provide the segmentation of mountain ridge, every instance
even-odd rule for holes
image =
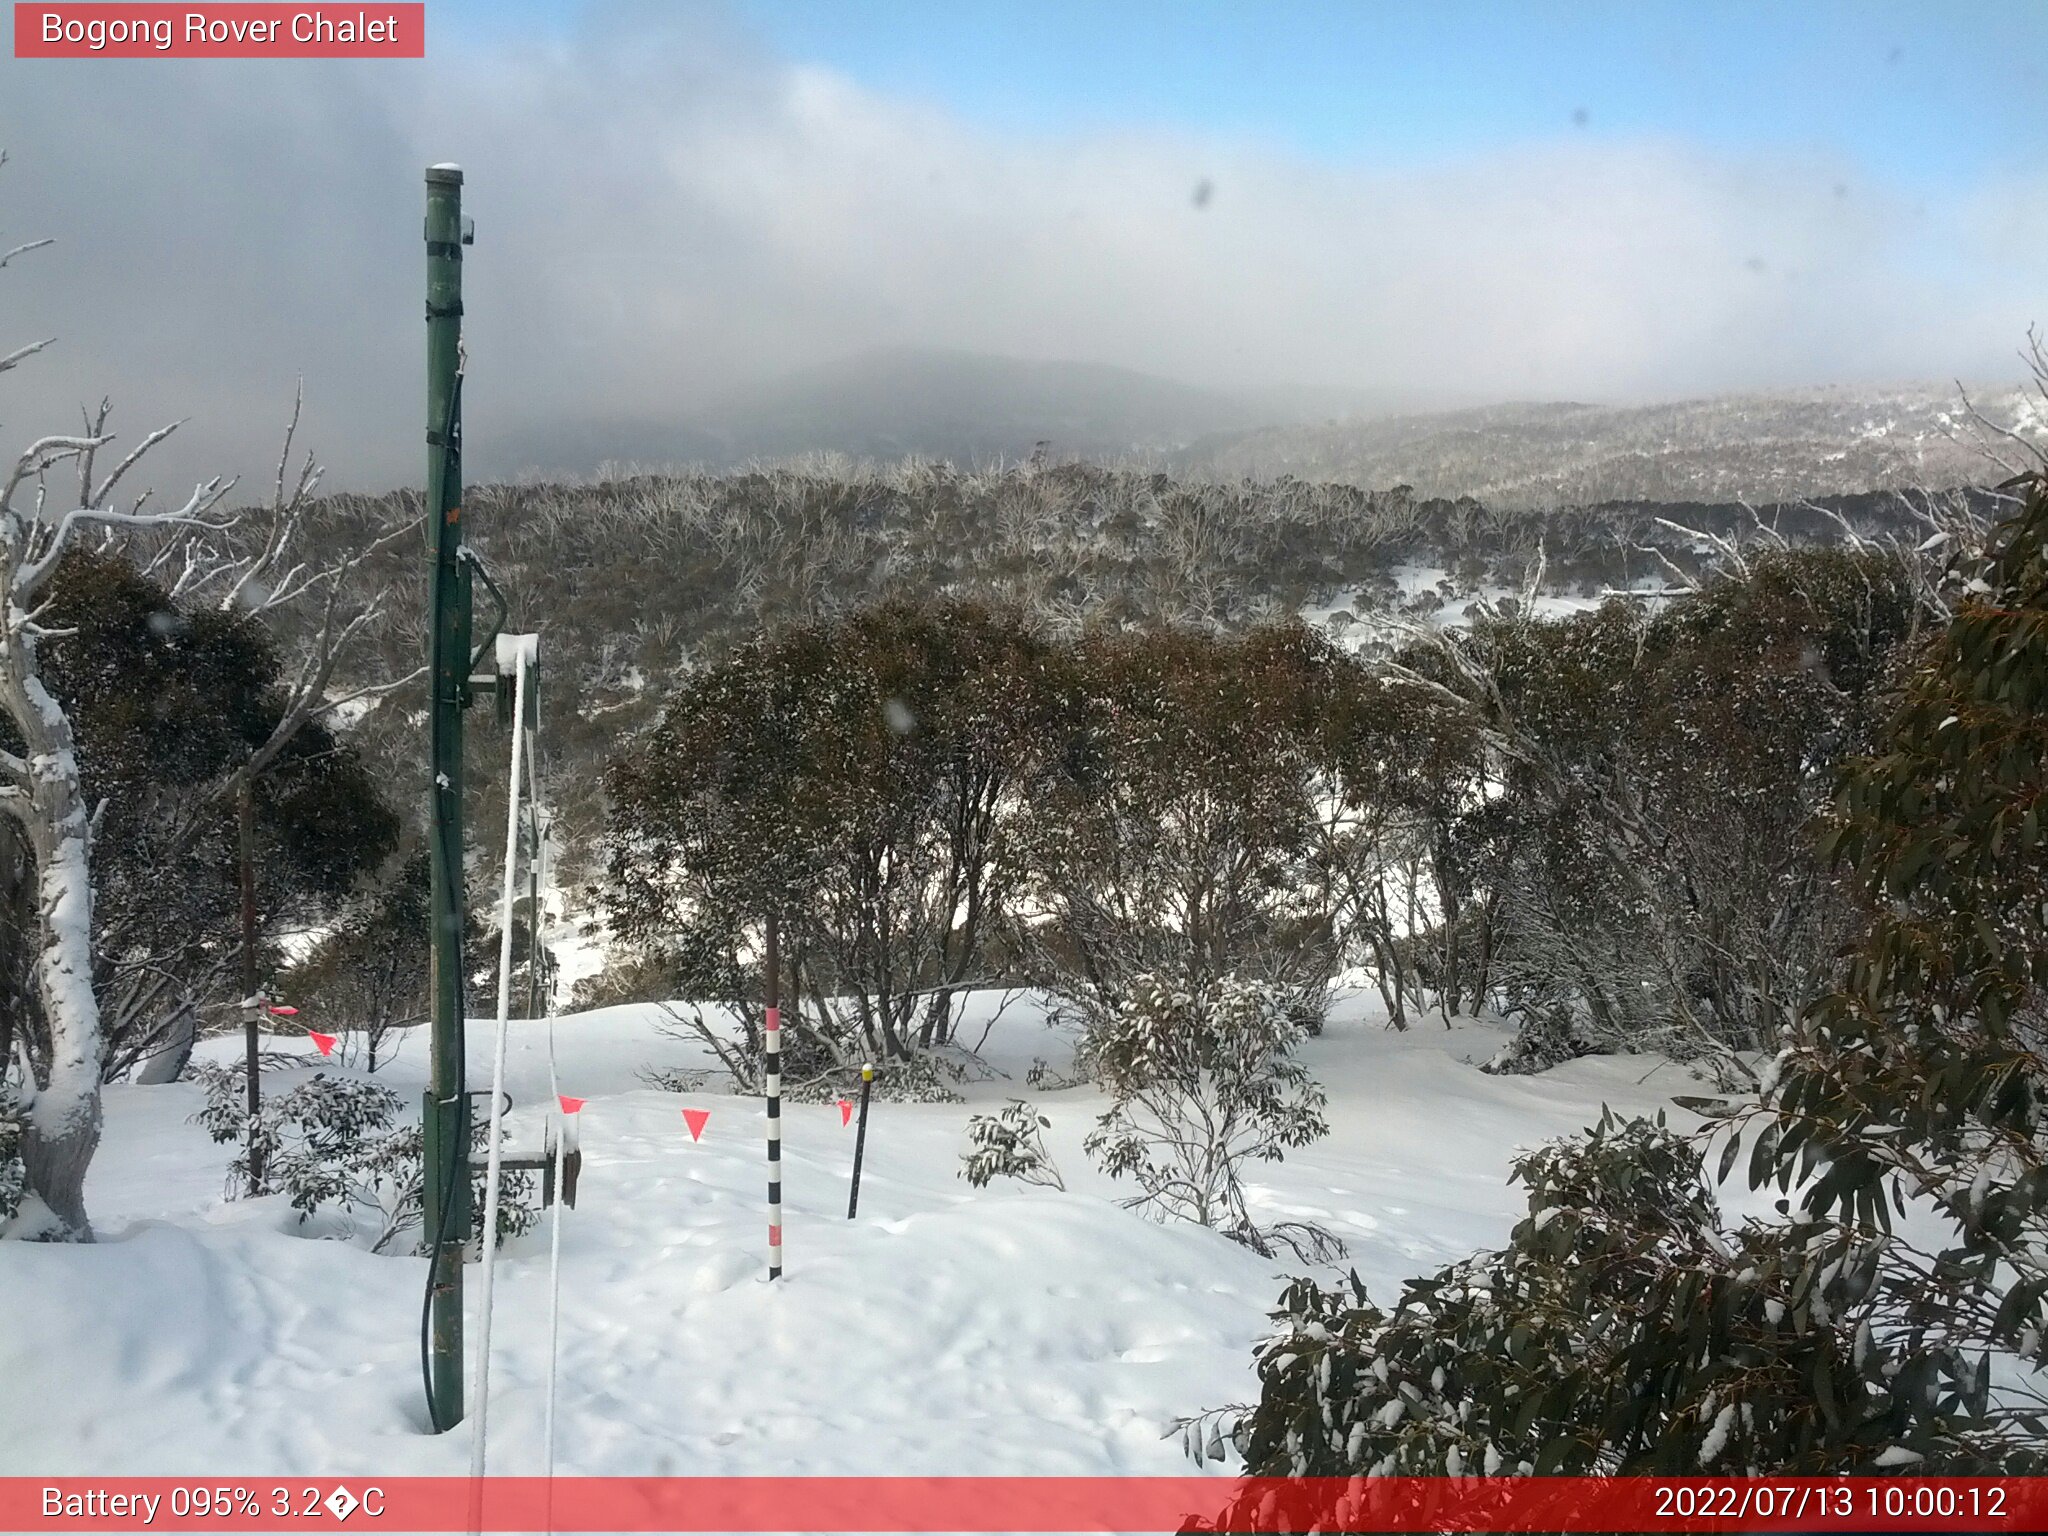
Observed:
[[[634,419],[533,424],[472,446],[473,470],[491,478],[584,476],[612,466],[730,468],[823,455],[883,463],[918,457],[976,466],[1032,458],[1148,463],[1183,476],[1221,480],[1316,479],[1382,489],[1406,483],[1421,497],[1470,497],[1515,510],[1620,501],[1778,501],[1875,489],[1942,488],[2001,479],[1997,466],[1969,441],[1960,394],[1954,385],[1821,386],[1628,404],[1530,400],[1421,409],[1392,391],[1319,387],[1211,389],[1106,364],[891,347],[855,353],[743,389],[702,410]],[[2009,386],[1972,396],[2000,424],[2048,441],[2048,407]]]

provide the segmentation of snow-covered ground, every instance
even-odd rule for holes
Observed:
[[[1157,1225],[1121,1208],[1080,1147],[1103,1102],[1091,1089],[1033,1094],[1022,1077],[1034,1057],[1064,1060],[1064,1042],[1027,1003],[1002,1014],[983,1049],[991,1074],[962,1086],[969,1104],[875,1104],[857,1223],[844,1217],[853,1134],[832,1104],[785,1106],[787,1276],[765,1282],[763,1128],[759,1100],[649,1089],[641,1070],[689,1063],[691,1048],[657,1033],[654,1008],[611,1008],[562,1018],[555,1027],[563,1091],[583,1097],[584,1185],[565,1225],[558,1470],[566,1474],[1174,1474],[1194,1471],[1166,1432],[1175,1416],[1255,1396],[1251,1349],[1283,1284],[1283,1268],[1205,1230]],[[469,1437],[425,1435],[417,1344],[424,1262],[303,1235],[283,1200],[223,1201],[226,1156],[190,1121],[202,1091],[181,1084],[109,1090],[106,1137],[88,1183],[96,1246],[0,1245],[0,1474],[396,1474],[464,1471]],[[1642,1057],[1581,1060],[1535,1078],[1493,1078],[1475,1067],[1503,1043],[1497,1025],[1424,1023],[1397,1035],[1360,996],[1306,1052],[1330,1094],[1330,1138],[1251,1175],[1259,1220],[1311,1219],[1339,1234],[1377,1298],[1390,1300],[1402,1279],[1504,1238],[1521,1205],[1505,1178],[1513,1149],[1588,1125],[1604,1103],[1645,1110],[1694,1085],[1681,1070]],[[498,1273],[491,1429],[493,1472],[538,1471],[544,1381],[547,1227],[509,1246]],[[1054,1123],[1047,1137],[1069,1190],[971,1189],[956,1174],[967,1114],[1014,1095],[1034,1098]],[[546,1093],[545,1024],[514,1024],[507,1082],[529,1136]],[[424,1082],[424,1040],[411,1038],[379,1077],[415,1103]],[[472,1086],[489,1083],[489,1026],[472,1025]],[[702,1142],[691,1142],[679,1109],[711,1110]]]
[[[1303,622],[1326,633],[1337,643],[1357,652],[1404,636],[1417,624],[1456,630],[1470,626],[1481,607],[1521,599],[1523,590],[1493,581],[1462,587],[1444,567],[1397,563],[1391,571],[1398,608],[1387,607],[1385,597],[1360,589],[1339,590],[1329,602],[1304,604],[1298,611]],[[1600,607],[1606,596],[1556,590],[1555,585],[1537,594],[1532,608],[1541,619],[1565,618]],[[1654,606],[1667,585],[1661,576],[1634,579],[1627,589]]]

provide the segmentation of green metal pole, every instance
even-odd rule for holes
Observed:
[[[431,1064],[423,1124],[424,1217],[431,1253],[427,1379],[431,1420],[437,1432],[451,1429],[463,1419],[463,1259],[472,1226],[468,1152],[462,944],[464,920],[462,803],[463,717],[470,652],[469,584],[462,548],[458,378],[461,326],[462,172],[443,164],[426,171],[428,528],[430,729],[429,814],[431,865]]]

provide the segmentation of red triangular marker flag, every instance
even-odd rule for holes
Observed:
[[[288,1017],[296,1016],[299,1011],[296,1007],[288,1005],[272,1005],[267,1009],[271,1015]]]
[[[578,1113],[585,1103],[587,1099],[562,1095],[557,1095],[562,1112],[566,1115]]]
[[[328,1057],[339,1040],[336,1036],[309,1031],[308,1036],[323,1057]]]
[[[707,1110],[684,1108],[682,1113],[694,1141],[700,1139],[710,1114]]]
[[[848,1100],[842,1098],[835,1101],[842,1114],[842,1126],[849,1124],[851,1119],[854,1105]]]

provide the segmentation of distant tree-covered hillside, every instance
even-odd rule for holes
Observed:
[[[673,681],[764,631],[893,598],[970,597],[1030,611],[1055,635],[1167,623],[1226,631],[1308,610],[1429,617],[1452,595],[1518,594],[1540,574],[1540,595],[1590,602],[1607,590],[1679,584],[1725,558],[1715,541],[1805,544],[1916,539],[1954,510],[1988,503],[1987,493],[1869,494],[1787,505],[1609,503],[1539,512],[1499,510],[1478,501],[1289,479],[1223,484],[1071,462],[974,471],[914,462],[888,467],[824,461],[728,475],[646,476],[581,484],[479,485],[465,497],[472,540],[511,602],[510,627],[544,635],[542,744],[569,851],[587,853],[600,823],[602,767],[624,741],[650,726]],[[403,676],[424,651],[422,555],[404,541],[379,554],[391,610],[357,665]],[[392,694],[351,726],[351,739],[416,815],[403,786],[420,775],[418,686]],[[416,494],[332,499],[310,521],[327,540],[354,545],[416,511]],[[482,837],[495,810],[481,788],[503,771],[481,728],[472,754]]]

